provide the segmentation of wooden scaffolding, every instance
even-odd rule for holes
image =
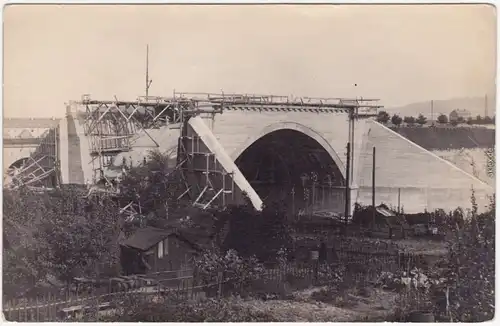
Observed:
[[[60,171],[59,150],[58,146],[59,140],[59,126],[47,129],[41,136],[30,139],[19,139],[22,141],[36,142],[35,149],[27,159],[23,160],[20,166],[13,166],[7,172],[7,179],[5,184],[7,188],[16,189],[23,186],[45,189],[59,187],[60,183]]]
[[[215,156],[189,126],[187,122],[191,117],[201,114],[220,114],[226,109],[244,109],[265,110],[270,107],[286,110],[311,110],[344,112],[356,117],[376,115],[376,109],[380,107],[376,103],[377,99],[313,98],[309,97],[293,98],[286,96],[235,94],[187,93],[178,93],[174,92],[172,97],[140,97],[135,101],[105,100],[92,100],[89,95],[84,95],[78,104],[84,107],[84,131],[89,140],[90,152],[92,159],[93,181],[97,182],[104,177],[103,170],[110,166],[116,156],[120,153],[128,151],[132,148],[135,136],[138,132],[145,133],[158,147],[158,142],[148,133],[149,129],[164,127],[179,128],[176,170],[180,172],[185,190],[177,199],[187,199],[195,206],[206,208],[213,206],[224,206],[235,200],[235,187],[231,171],[225,171],[217,160]],[[127,210],[138,211],[131,205],[123,208]]]

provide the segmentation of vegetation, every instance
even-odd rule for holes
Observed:
[[[234,294],[241,294],[248,291],[253,281],[259,279],[264,272],[264,266],[259,262],[255,256],[247,258],[241,258],[235,250],[229,250],[225,253],[211,251],[207,251],[195,260],[196,276],[199,281],[200,279],[201,284],[207,286],[206,291],[210,291],[211,289],[218,290],[216,287],[219,280],[216,278],[220,277],[226,280],[225,290],[229,290]]]
[[[149,152],[143,163],[138,166],[132,167],[123,166],[125,173],[119,185],[119,194],[118,198],[122,207],[133,201],[139,207],[142,214],[146,216],[152,213],[156,214],[162,211],[166,212],[169,208],[174,210],[178,204],[177,197],[182,191],[179,176],[175,166],[175,162],[173,158],[156,150]]]
[[[110,200],[97,202],[83,198],[81,192],[69,190],[46,193],[35,193],[23,188],[19,191],[4,191],[4,221],[3,236],[6,242],[4,249],[4,283],[4,295],[12,296],[22,294],[19,288],[27,291],[42,285],[55,276],[59,281],[68,284],[73,277],[85,275],[95,275],[100,267],[113,265],[118,259],[118,246],[116,241],[119,230],[118,206]]]
[[[381,123],[386,124],[390,119],[390,115],[385,111],[379,111],[377,117],[377,121]]]
[[[103,321],[114,322],[273,322],[278,321],[271,313],[257,312],[249,308],[244,308],[237,304],[237,301],[229,299],[206,299],[196,303],[190,302],[180,298],[172,297],[164,298],[159,302],[152,302],[137,295],[130,295],[125,298],[123,304],[127,309],[121,313],[109,318]],[[94,316],[93,320],[98,319]]]
[[[403,121],[403,120],[399,115],[395,114],[394,114],[391,119],[392,124],[396,125],[394,126],[399,126]]]
[[[448,117],[446,115],[442,114],[440,115],[439,115],[437,119],[438,123],[443,124],[449,123],[448,122]]]
[[[403,122],[411,126],[412,125],[414,124],[416,120],[415,119],[413,116],[405,116],[403,120]]]
[[[163,298],[158,302],[145,301],[133,295],[120,305],[127,308],[114,321],[273,321],[273,315],[258,314],[235,305],[220,295],[246,295],[260,288],[270,292],[262,282],[268,263],[285,268],[294,258],[293,242],[286,218],[286,208],[278,202],[266,203],[261,212],[255,210],[249,201],[243,205],[203,211],[177,201],[181,188],[170,157],[153,151],[144,163],[136,167],[126,167],[126,173],[120,186],[120,193],[115,197],[85,198],[85,191],[72,188],[43,193],[35,193],[27,189],[4,191],[4,294],[10,297],[21,295],[53,278],[57,279],[67,287],[73,278],[79,276],[93,277],[104,274],[118,275],[118,234],[126,224],[119,212],[119,207],[133,201],[140,207],[143,224],[160,227],[174,225],[182,232],[193,233],[201,243],[202,237],[210,240],[211,246],[202,248],[200,255],[194,260],[196,278],[209,294],[219,296],[219,300],[210,299],[199,303]],[[399,291],[406,289],[406,282],[416,283],[421,307],[438,307],[436,313],[442,314],[446,311],[455,321],[484,321],[492,318],[494,313],[495,213],[494,198],[488,211],[479,215],[473,194],[473,209],[469,212],[459,209],[449,213],[438,211],[413,217],[418,223],[419,219],[443,226],[447,237],[448,251],[441,266],[425,269],[413,269],[411,275],[404,275],[403,271],[387,274],[388,264],[381,261],[346,265],[342,263],[318,266],[315,276],[331,281],[326,289],[314,295],[315,300],[341,305],[350,303],[348,294],[355,286],[361,296],[363,287],[351,276],[381,274],[380,283]],[[226,282],[223,293],[214,285],[221,276]],[[443,309],[442,299],[447,288],[451,304]],[[396,115],[390,120],[397,125],[403,120]],[[408,308],[417,306],[409,299],[404,299]],[[490,159],[490,168],[494,170],[494,159]]]
[[[256,211],[248,200],[246,205],[236,206],[231,206],[225,211],[220,213],[221,217],[218,220],[224,220],[228,222],[229,231],[222,245],[222,251],[226,251],[230,249],[236,250],[242,257],[248,257],[255,256],[261,261],[265,262],[275,260],[280,249],[289,247],[292,241],[286,219],[286,212],[282,206],[278,203],[273,203],[264,206],[261,212]],[[264,242],[267,245],[263,246]]]
[[[450,234],[447,260],[447,285],[450,289],[450,312],[453,320],[465,322],[474,322],[490,320],[494,317],[495,289],[495,203],[493,197],[489,211],[482,214],[477,214],[477,205],[461,225],[456,222]],[[472,196],[473,206],[475,203],[474,195]]]
[[[422,126],[427,123],[427,118],[421,114],[420,113],[416,120],[416,124],[417,123]]]

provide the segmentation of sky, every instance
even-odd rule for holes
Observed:
[[[11,5],[4,8],[4,117],[63,117],[66,102],[80,99],[82,94],[89,94],[96,100],[134,100],[145,93],[146,44],[149,44],[149,70],[152,81],[149,95],[170,96],[174,92],[210,92],[270,94],[318,97],[350,97],[361,96],[381,99],[381,104],[390,107],[422,101],[495,94],[496,58],[496,9],[487,5],[328,5],[232,6],[156,5]]]

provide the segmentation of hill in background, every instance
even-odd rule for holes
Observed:
[[[479,115],[484,116],[485,112],[485,97],[470,97],[466,98],[457,98],[446,100],[434,100],[433,106],[434,118],[435,120],[439,114],[444,114],[448,116],[454,109],[465,109],[471,112],[473,117]],[[417,116],[421,113],[422,114],[430,119],[431,113],[431,101],[413,103],[400,107],[388,107],[384,109],[390,114],[397,114],[401,116]],[[494,96],[488,96],[487,104],[488,114],[491,117],[495,115],[496,105]]]

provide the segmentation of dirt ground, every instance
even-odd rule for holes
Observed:
[[[395,305],[396,293],[385,291],[378,289],[374,289],[368,298],[354,295],[349,295],[349,306],[339,307],[332,304],[314,301],[311,297],[312,293],[321,290],[321,286],[294,293],[295,300],[271,300],[267,301],[255,300],[241,300],[238,304],[242,306],[253,310],[272,314],[275,318],[281,322],[339,322],[358,321],[368,317],[372,319],[386,316],[393,312]]]

